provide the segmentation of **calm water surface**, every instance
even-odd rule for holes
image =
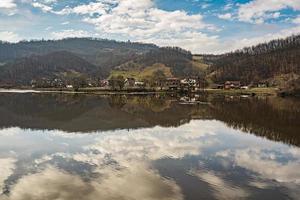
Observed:
[[[153,200],[165,200],[234,199],[300,199],[300,99],[232,97],[207,97],[187,98],[160,96],[107,96],[32,94],[0,93],[0,200],[7,200]],[[196,100],[199,104],[191,104],[185,100]]]

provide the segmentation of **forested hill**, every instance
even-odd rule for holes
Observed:
[[[63,51],[55,52],[41,56],[34,55],[29,57],[17,59],[14,63],[8,64],[1,67],[0,80],[2,85],[29,85],[32,80],[51,79],[51,80],[56,79],[66,80],[81,76],[92,77],[94,76],[103,77],[102,70],[94,65],[93,65],[81,58],[69,52]]]
[[[287,83],[290,79],[297,79],[300,74],[300,34],[283,39],[274,40],[267,43],[260,44],[256,46],[244,48],[236,51],[218,56],[207,56],[205,61],[211,64],[209,77],[215,82],[222,83],[227,80],[239,80],[246,84],[256,83],[260,81],[268,81],[270,84],[279,85],[283,82]]]
[[[19,58],[28,57],[32,55],[45,55],[53,52],[62,51],[67,51],[77,55],[82,58],[95,65],[100,66],[104,68],[109,68],[118,65],[127,61],[137,56],[150,50],[159,48],[155,45],[151,44],[136,43],[128,42],[120,42],[112,40],[101,39],[85,38],[66,38],[68,39],[56,40],[50,40],[28,41],[23,41],[15,43],[0,42],[0,63],[5,63],[13,61]]]
[[[52,80],[56,78],[60,78],[64,81],[69,78],[65,76],[67,75],[86,77],[95,80],[106,78],[110,76],[112,71],[120,70],[127,75],[134,71],[139,75],[141,69],[150,72],[146,74],[148,78],[153,76],[159,70],[164,70],[166,77],[182,77],[203,74],[199,67],[193,60],[193,55],[189,51],[176,47],[168,47],[160,48],[152,44],[148,44],[125,42],[119,42],[107,40],[84,38],[71,38],[55,41],[34,41],[20,42],[15,44],[9,43],[0,43],[0,65],[1,69],[0,76],[0,85],[29,85],[32,80],[41,79],[45,79]],[[143,80],[142,76],[137,78]]]

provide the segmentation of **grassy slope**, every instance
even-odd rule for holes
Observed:
[[[194,54],[193,58],[193,62],[192,60],[193,67],[194,67],[202,71],[206,71],[208,69],[209,65],[205,64],[202,57],[200,56],[195,56]]]
[[[121,75],[126,78],[131,77],[135,78],[139,80],[147,79],[151,78],[156,71],[159,70],[163,71],[167,78],[168,77],[173,77],[172,71],[170,67],[169,69],[166,65],[159,63],[154,64],[154,65],[144,68],[137,65],[131,66],[131,69],[125,68],[122,70],[112,70],[109,77]],[[191,62],[194,69],[202,72],[205,73],[209,66],[203,62],[203,61],[202,57],[197,56],[193,56],[193,60]]]
[[[126,78],[130,77],[134,78],[138,80],[148,79],[152,77],[154,73],[155,72],[159,70],[163,71],[166,76],[168,77],[172,77],[171,69],[162,64],[158,64],[160,63],[147,67],[143,69],[126,70],[112,70],[110,76],[110,77],[115,76],[121,75]]]

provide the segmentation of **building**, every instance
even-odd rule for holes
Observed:
[[[224,89],[240,89],[241,85],[240,81],[226,81],[224,85]]]
[[[224,84],[212,84],[211,87],[213,89],[224,89]]]
[[[146,86],[145,82],[139,81],[135,81],[134,85],[137,87],[142,88],[144,88]]]
[[[165,81],[165,86],[169,88],[167,89],[173,90],[177,90],[180,86],[180,79],[176,78],[167,78]]]
[[[197,85],[197,80],[188,78],[186,79],[182,79],[180,82],[180,86],[181,90],[186,91],[188,91],[195,90]]]
[[[249,86],[242,86],[241,89],[246,90],[250,89],[249,88]]]
[[[226,81],[224,85],[224,89],[240,89],[241,85],[241,82],[239,81]]]
[[[268,87],[268,82],[264,81],[260,81],[257,85],[258,88],[264,88]]]

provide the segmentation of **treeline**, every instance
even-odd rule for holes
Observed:
[[[210,58],[211,64],[210,70],[212,78],[215,82],[223,82],[227,80],[240,80],[245,84],[256,83],[264,80],[271,79],[278,75],[287,74],[291,73],[300,74],[300,35],[296,35],[283,39],[274,40],[267,43],[260,44],[256,46],[244,48],[240,50],[215,57],[215,59]]]

